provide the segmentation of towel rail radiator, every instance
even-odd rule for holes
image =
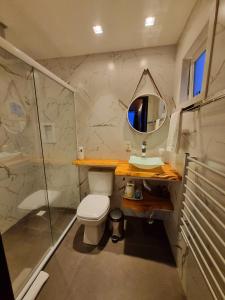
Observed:
[[[183,182],[183,206],[181,212],[180,228],[181,234],[187,246],[191,251],[214,299],[217,300],[225,299],[225,229],[225,190],[204,176],[201,172],[207,170],[207,172],[215,174],[219,177],[225,178],[225,174],[192,157],[186,154],[185,166]],[[216,198],[215,193],[222,195],[222,201]],[[204,186],[210,187],[210,192],[206,190]],[[200,171],[194,169],[196,168],[200,169]]]

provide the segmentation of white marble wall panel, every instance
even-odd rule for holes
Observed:
[[[76,140],[74,94],[57,83],[39,72],[35,71],[35,78],[39,116],[45,165],[47,184],[47,189],[60,192],[60,197],[50,205],[56,207],[72,208],[76,209],[80,199],[79,191],[78,170],[72,166],[72,162],[76,157]],[[54,140],[51,140],[51,137],[45,137],[45,125],[53,125],[53,130]]]
[[[0,230],[4,231],[23,217],[28,212],[22,211],[18,208],[19,204],[31,193],[39,189],[43,189],[43,170],[40,159],[41,153],[37,119],[37,113],[35,103],[35,96],[31,68],[1,49],[0,54],[0,195]],[[13,156],[16,152],[17,157],[11,157],[6,160],[1,156],[6,152]],[[35,163],[39,161],[39,166]]]
[[[129,128],[126,119],[126,114],[127,108],[131,101],[133,94],[144,68],[149,68],[167,103],[171,108],[173,89],[173,73],[174,65],[175,47],[171,46],[120,52],[69,58],[61,58],[42,61],[46,67],[53,71],[76,88],[77,129],[79,145],[85,146],[85,153],[87,157],[98,158],[118,158],[125,159],[128,157],[124,143],[127,140],[131,141],[133,148],[139,148],[143,139],[147,139],[149,145],[149,149],[159,146],[165,141],[165,135],[160,139],[160,135],[154,134],[147,136],[134,134]],[[151,83],[149,82],[151,91],[152,89]]]

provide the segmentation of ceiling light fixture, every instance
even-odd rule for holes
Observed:
[[[155,17],[147,17],[145,20],[145,27],[153,26],[155,23]]]
[[[95,25],[97,26],[93,26],[93,29],[94,33],[98,35],[103,33],[103,30],[101,26],[99,25]]]

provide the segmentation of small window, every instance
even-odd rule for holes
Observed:
[[[198,95],[202,92],[202,88],[204,73],[204,69],[206,58],[206,50],[202,52],[199,57],[195,60],[194,65],[194,72],[193,89],[193,95],[194,97]]]

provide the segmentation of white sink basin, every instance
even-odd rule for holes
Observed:
[[[160,157],[144,157],[134,156],[130,156],[129,163],[134,166],[140,169],[151,169],[162,166],[164,164]]]

